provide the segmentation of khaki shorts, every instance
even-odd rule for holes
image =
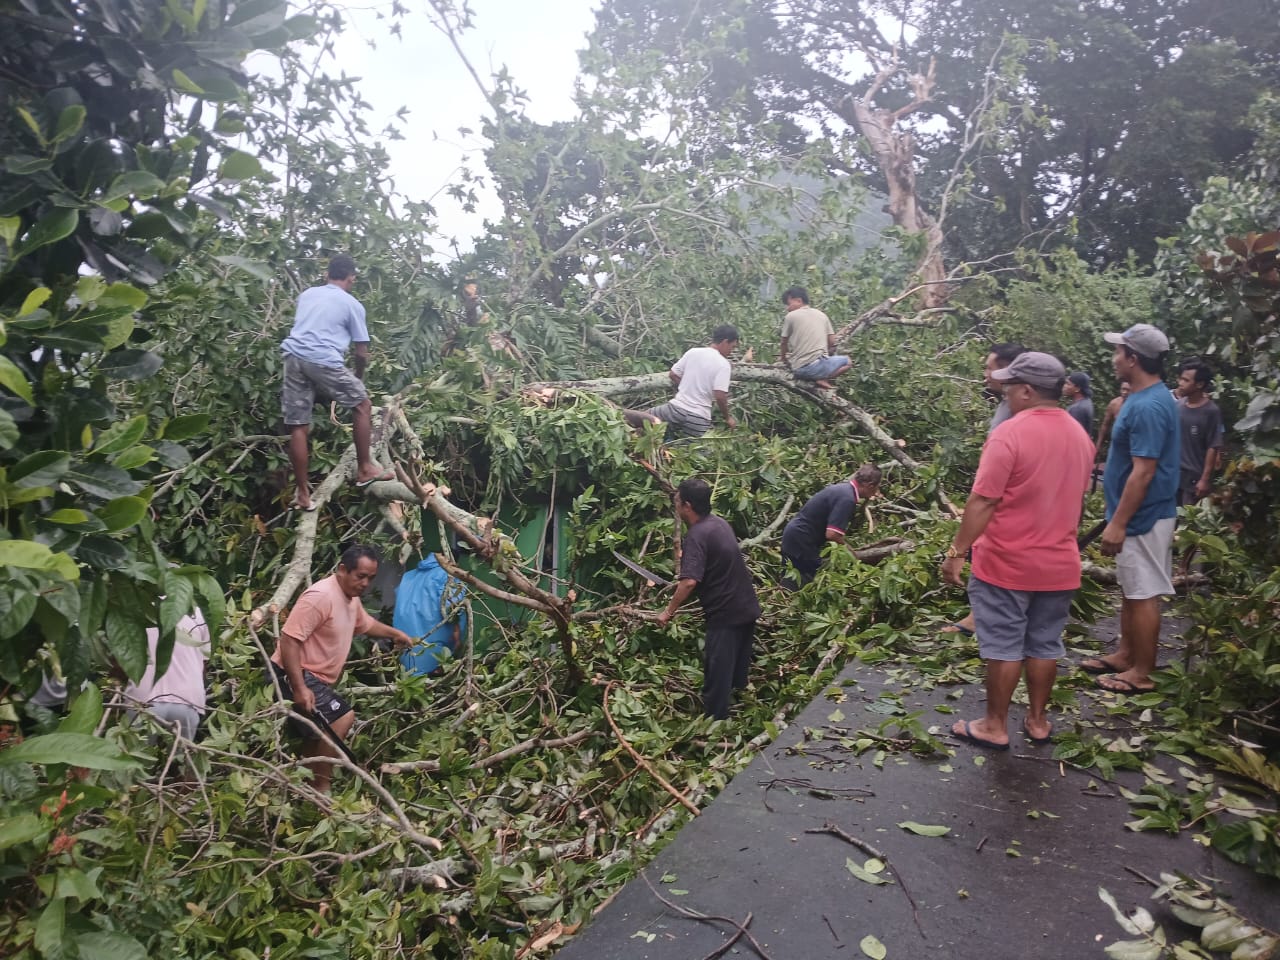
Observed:
[[[284,378],[281,396],[283,421],[288,426],[309,425],[312,420],[312,409],[317,399],[333,401],[345,409],[355,408],[368,398],[364,383],[345,367],[327,367],[307,361],[286,353],[284,357]]]
[[[1177,518],[1165,518],[1157,521],[1147,533],[1137,536],[1127,536],[1122,549],[1116,558],[1117,582],[1125,599],[1140,600],[1174,594],[1174,589],[1171,578],[1173,536]]]

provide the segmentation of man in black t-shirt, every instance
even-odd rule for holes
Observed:
[[[756,622],[761,612],[752,579],[731,526],[722,518],[711,514],[711,487],[703,480],[690,478],[678,485],[676,502],[679,515],[688,528],[684,540],[677,588],[667,607],[658,617],[658,623],[665,627],[685,601],[695,592],[702,606],[706,625],[703,695],[704,713],[719,720],[728,717],[731,690],[746,687]]]
[[[826,487],[808,500],[784,530],[781,547],[783,556],[797,571],[802,585],[812,580],[821,564],[821,551],[827,542],[843,543],[847,531],[855,518],[858,502],[877,495],[882,477],[880,469],[872,463],[862,465],[850,478]]]
[[[1208,395],[1212,382],[1212,370],[1200,360],[1187,360],[1181,366],[1176,393],[1181,433],[1181,453],[1178,504],[1184,506],[1197,503],[1212,491],[1213,475],[1221,460],[1224,435],[1222,412]]]

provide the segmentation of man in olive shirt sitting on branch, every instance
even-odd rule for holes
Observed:
[[[830,320],[824,312],[810,306],[807,291],[802,287],[796,286],[787,290],[782,297],[788,311],[781,328],[780,363],[789,365],[796,379],[812,381],[820,388],[832,389],[831,379],[852,369],[850,357],[835,354],[836,345],[834,331]]]
[[[702,606],[705,622],[703,704],[705,714],[716,719],[728,718],[731,690],[746,688],[756,623],[761,613],[753,581],[732,528],[724,519],[711,513],[711,488],[705,480],[690,478],[678,485],[676,501],[678,513],[688,529],[684,539],[677,589],[665,610],[658,616],[658,623],[665,628],[684,602],[696,593]]]
[[[313,584],[298,599],[284,625],[276,650],[271,658],[273,672],[283,695],[292,699],[298,711],[308,718],[319,717],[337,738],[345,741],[354,721],[353,707],[333,688],[342,674],[355,634],[392,640],[398,649],[408,648],[413,642],[404,632],[376,621],[364,609],[361,598],[377,574],[379,560],[377,552],[369,546],[354,545],[344,551],[334,574]],[[318,738],[312,725],[293,722],[294,729],[304,738],[304,757],[338,757],[336,746]],[[331,786],[332,763],[314,762],[314,788],[326,794]]]

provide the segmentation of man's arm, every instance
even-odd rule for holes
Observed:
[[[829,333],[827,336],[827,350],[828,356],[834,356],[836,352],[836,339],[834,333]]]
[[[1141,506],[1157,468],[1158,460],[1154,458],[1135,457],[1132,460],[1133,468],[1122,493],[1113,516],[1102,533],[1100,546],[1104,555],[1115,556],[1122,549],[1126,536],[1126,528],[1129,521]]]
[[[716,390],[713,393],[715,401],[728,428],[736,428],[737,422],[730,412],[728,404],[728,391]]]
[[[306,685],[303,675],[302,652],[302,641],[283,632],[279,644],[282,663],[290,685],[293,701],[300,711],[307,713],[315,712],[315,695]]]
[[[689,598],[693,593],[697,585],[698,580],[683,578],[678,581],[676,589],[668,605],[658,617],[657,621],[659,625],[665,627],[670,621],[679,609]]]
[[[787,364],[789,338],[785,335],[781,337],[779,363],[785,365]]]
[[[674,387],[678,387],[681,381],[681,375],[677,374],[674,370],[669,370],[668,373],[669,378]]]
[[[396,648],[403,650],[411,646],[413,642],[412,638],[399,629],[381,623],[375,620],[364,631],[366,635],[378,639],[388,639],[392,640]]]
[[[368,350],[369,342],[355,342],[353,345],[353,373],[358,379],[363,380],[364,374],[367,366],[369,354]]]
[[[961,524],[953,540],[951,553],[955,555],[944,559],[941,568],[943,578],[946,582],[956,585],[964,585],[961,576],[966,555],[974,543],[981,535],[989,524],[1001,499],[975,495],[970,497],[964,508]]]

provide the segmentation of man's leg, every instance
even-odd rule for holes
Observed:
[[[652,412],[632,409],[625,409],[623,412],[624,419],[633,429],[640,430],[647,424],[662,422],[659,417],[655,416]]]
[[[1098,684],[1108,689],[1119,689],[1116,685],[1107,681],[1112,677],[1140,689],[1150,689],[1153,685],[1149,676],[1155,670],[1161,617],[1160,596],[1142,599],[1121,599],[1121,635],[1117,652],[1104,661],[1116,667],[1116,674],[1101,677]]]
[[[1116,673],[1098,678],[1099,687],[1124,692],[1152,689],[1150,674],[1155,670],[1161,617],[1161,597],[1174,593],[1170,574],[1172,563],[1172,543],[1175,519],[1167,518],[1159,521],[1146,534],[1128,537],[1116,560],[1118,581],[1123,597],[1121,608],[1121,636],[1118,651],[1105,662],[1116,668]]]
[[[737,628],[707,625],[704,645],[704,667],[703,700],[704,714],[717,719],[727,719],[736,657],[735,641],[737,637]]]
[[[341,756],[337,746],[325,739],[313,739],[309,738],[304,741],[303,756],[309,761],[307,765],[313,770],[313,787],[318,791],[326,794],[330,793],[333,764],[311,759],[322,757],[336,758]],[[345,742],[355,719],[354,711],[349,711],[342,716],[330,722],[330,730]]]
[[[290,426],[290,437],[288,451],[290,462],[295,476],[296,490],[294,500],[302,509],[310,509],[311,505],[309,479],[309,426],[304,424]]]
[[[1022,674],[1031,594],[999,587],[971,576],[968,589],[972,610],[978,630],[980,653],[986,667],[986,709],[983,718],[970,721],[959,721],[952,728],[952,733],[1006,748],[1009,742],[1007,726],[1009,706],[1015,689]]]
[[[1056,677],[1058,660],[1066,654],[1062,638],[1065,626],[1070,616],[1071,605],[1075,590],[1035,592],[1031,593],[1027,611],[1027,624],[1024,664],[1029,704],[1023,726],[1029,736],[1040,741],[1052,733],[1052,726],[1047,717],[1047,707]]]
[[[738,633],[733,671],[733,689],[738,690],[745,689],[748,683],[749,669],[752,658],[756,623],[754,621],[736,628]]]
[[[1047,717],[1047,706],[1057,674],[1057,659],[1028,658],[1024,661],[1029,704],[1024,726],[1031,737],[1040,738],[1048,737],[1052,731],[1052,727]]]
[[[353,437],[357,460],[357,482],[363,482],[378,476],[382,472],[380,467],[373,464],[370,457],[371,431],[371,403],[367,398],[352,408],[353,424]]]

